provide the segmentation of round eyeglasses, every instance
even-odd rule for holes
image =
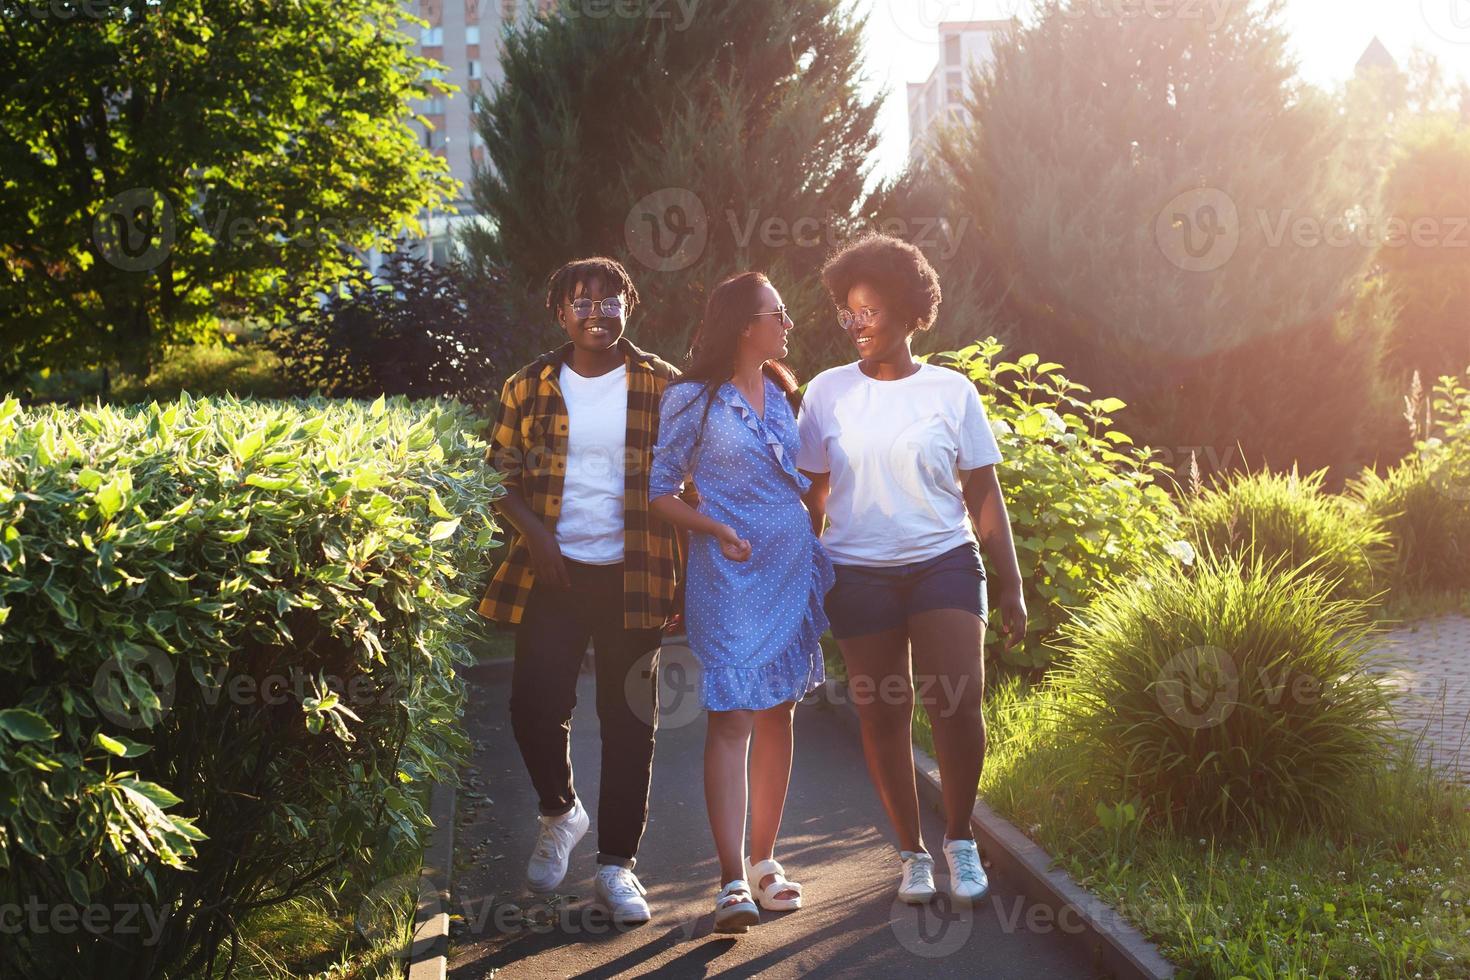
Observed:
[[[589,319],[593,314],[595,309],[600,311],[601,316],[614,319],[620,317],[624,311],[624,304],[620,297],[614,296],[597,301],[586,298],[579,298],[571,301],[571,308],[575,317],[580,320]]]
[[[864,327],[872,325],[882,311],[869,308],[865,308],[857,313],[844,309],[838,311],[837,319],[840,327],[844,330],[850,330],[853,326]]]

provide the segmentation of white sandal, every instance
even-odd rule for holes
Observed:
[[[755,885],[755,894],[761,908],[771,911],[788,911],[802,908],[802,887],[799,883],[788,880],[785,876],[784,868],[772,858],[751,865],[748,856],[745,860],[745,870],[748,880]],[[761,886],[759,881],[772,874],[776,877],[769,886]],[[784,891],[794,892],[796,896],[788,898],[775,898]]]
[[[749,927],[759,923],[759,913],[746,882],[740,879],[735,879],[727,883],[717,895],[714,919],[714,932],[719,933],[745,933]]]

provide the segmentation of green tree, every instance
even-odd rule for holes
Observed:
[[[260,7],[217,0],[78,5],[10,4],[0,14],[0,174],[0,219],[7,229],[0,253],[7,274],[0,287],[0,379],[61,363],[145,368],[161,344],[206,336],[221,317],[276,319],[294,297],[334,284],[355,264],[351,249],[386,245],[422,208],[448,200],[452,187],[445,163],[420,146],[408,122],[412,101],[444,88],[427,75],[436,65],[413,54],[400,3],[388,0],[343,4],[309,0]]]
[[[472,264],[487,277],[502,273],[526,299],[528,316],[537,317],[537,294],[546,274],[576,255],[605,252],[627,263],[645,301],[632,324],[636,341],[673,358],[682,354],[699,319],[708,286],[734,271],[751,266],[768,270],[801,326],[817,316],[824,327],[831,313],[815,274],[833,241],[848,233],[876,139],[873,127],[878,105],[859,96],[861,27],[842,0],[745,0],[683,7],[647,1],[620,5],[610,16],[593,18],[583,4],[565,4],[507,35],[504,41],[504,84],[477,104],[478,123],[494,163],[476,179],[473,197],[494,228],[468,230],[464,242]],[[813,364],[821,351],[842,342],[836,327],[802,331],[793,353],[798,363]]]
[[[1470,365],[1470,222],[1470,128],[1449,117],[1422,118],[1406,131],[1385,190],[1386,221],[1376,263],[1403,306],[1390,342],[1389,361],[1405,376],[1417,369],[1427,379],[1460,372]]]
[[[1357,231],[1376,206],[1377,178],[1351,158],[1335,101],[1298,81],[1279,19],[1279,2],[1252,2],[1156,17],[1079,0],[1047,0],[1032,25],[1018,29],[972,86],[973,124],[950,134],[938,154],[958,212],[993,239],[986,250],[1042,354],[1073,364],[1084,382],[1116,392],[1132,406],[1125,424],[1157,447],[1208,446],[1222,457],[1239,444],[1253,463],[1251,441],[1259,434],[1324,466],[1353,451],[1354,423],[1383,406],[1342,382],[1371,372],[1379,344],[1372,335],[1350,337],[1321,353],[1300,332],[1329,338],[1363,321],[1349,312],[1372,251]],[[1292,426],[1302,408],[1330,411],[1337,426],[1326,444]],[[1350,370],[1325,362],[1340,355],[1356,358]]]

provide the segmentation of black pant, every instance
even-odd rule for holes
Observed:
[[[570,733],[579,670],[590,638],[595,652],[596,701],[602,741],[599,803],[597,813],[598,863],[632,867],[645,825],[657,718],[656,669],[660,630],[623,628],[623,565],[593,566],[566,560],[571,586],[569,591],[535,584],[517,631],[510,711],[514,735],[545,815],[560,815],[571,810],[576,800],[570,755]]]

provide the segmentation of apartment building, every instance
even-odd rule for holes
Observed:
[[[909,154],[911,163],[921,159],[932,144],[936,131],[945,123],[963,119],[970,72],[991,62],[1001,35],[1015,25],[1013,20],[986,20],[959,22],[943,22],[938,25],[941,59],[924,82],[907,84],[910,143]]]

